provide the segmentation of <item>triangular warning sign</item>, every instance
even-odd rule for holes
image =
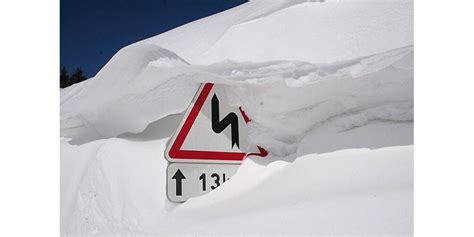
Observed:
[[[165,157],[171,162],[203,162],[226,163],[239,163],[249,155],[266,156],[267,154],[266,150],[258,146],[250,144],[247,139],[247,124],[250,120],[241,107],[231,107],[228,102],[226,93],[224,87],[210,83],[206,83],[201,86],[192,102],[185,114],[178,128],[168,144],[167,148],[165,152]]]

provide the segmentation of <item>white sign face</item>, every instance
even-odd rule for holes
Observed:
[[[167,169],[167,195],[169,200],[173,202],[184,202],[190,198],[199,196],[209,192],[215,189],[231,178],[236,172],[240,165],[238,164],[210,164],[188,163],[170,163]]]
[[[166,159],[171,162],[222,163],[241,163],[244,158],[249,155],[266,156],[267,152],[263,148],[250,144],[247,139],[247,124],[250,120],[241,107],[233,107],[229,105],[227,95],[225,89],[221,86],[210,83],[206,83],[201,86],[181,122],[180,125],[168,144],[165,154]]]

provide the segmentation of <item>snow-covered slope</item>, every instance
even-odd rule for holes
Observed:
[[[114,137],[124,133],[136,133],[144,130],[147,125],[168,115],[182,112],[188,104],[201,81],[213,81],[244,73],[239,79],[249,81],[264,76],[268,78],[259,82],[263,85],[270,80],[284,82],[297,94],[302,95],[296,85],[303,85],[308,80],[333,78],[333,82],[323,82],[338,87],[336,78],[357,78],[366,75],[358,75],[357,70],[366,70],[366,74],[374,73],[381,67],[390,67],[399,56],[395,55],[385,61],[385,52],[400,53],[394,49],[404,47],[402,54],[406,54],[407,46],[412,44],[412,2],[331,2],[276,1],[252,1],[230,10],[202,19],[149,39],[137,43],[120,50],[93,79],[61,92],[61,132],[63,136],[73,138],[73,143],[81,143],[100,138]],[[192,66],[186,62],[201,64],[198,59],[219,63],[209,66]],[[262,63],[235,63],[219,60],[266,61]],[[397,69],[399,74],[404,69],[410,77],[410,58],[405,58],[408,68]],[[382,61],[378,65],[367,60]],[[310,89],[302,89],[309,93],[315,95]],[[405,80],[406,86],[411,87],[410,82]],[[405,95],[403,100],[412,100]],[[351,67],[359,63],[359,68]],[[286,90],[280,86],[279,91]],[[409,87],[405,92],[410,94]],[[316,111],[323,114],[327,111]],[[275,94],[274,88],[269,88]],[[368,88],[364,90],[372,93]]]
[[[413,232],[413,146],[384,148],[376,150],[361,149],[341,151],[319,155],[302,156],[292,163],[277,161],[267,165],[259,165],[256,160],[246,160],[235,176],[219,188],[205,196],[192,199],[182,205],[170,203],[166,199],[165,176],[166,160],[156,154],[163,154],[167,139],[143,142],[135,142],[115,138],[95,141],[76,148],[62,140],[61,153],[61,230],[63,234],[139,235],[200,234],[326,234],[355,234],[359,235],[378,234],[408,235]]]
[[[374,54],[409,45],[413,43],[413,9],[411,1],[333,1],[326,2],[297,0],[290,1],[286,0],[259,0],[249,2],[219,14],[208,17],[149,39],[144,42],[159,45],[176,53],[193,64],[208,64],[227,60],[260,62],[274,60],[293,60],[317,63],[330,63]]]
[[[70,89],[61,92],[61,136],[74,138],[74,142],[84,142],[106,137],[113,137],[126,132],[138,132],[143,130],[145,126],[155,120],[165,117],[170,114],[182,112],[191,99],[198,87],[198,83],[193,83],[185,75],[177,79],[177,75],[194,71],[188,68],[188,64],[177,55],[167,50],[154,45],[146,44],[139,44],[125,47],[104,66],[94,78],[74,86]],[[182,66],[186,69],[179,70]]]
[[[61,91],[61,136],[65,138],[61,140],[61,230],[63,234],[189,234],[193,233],[232,234],[278,233],[285,234],[411,234],[413,226],[412,194],[413,94],[413,10],[411,1],[327,1],[255,0],[221,13],[194,22],[123,48],[91,79]],[[231,103],[242,106],[251,118],[249,140],[266,148],[271,153],[267,158],[247,160],[234,178],[208,195],[193,199],[180,206],[166,201],[164,176],[167,163],[163,156],[164,146],[202,81],[224,85]],[[364,148],[341,151],[350,148]]]
[[[135,133],[140,132],[151,123],[170,115],[183,112],[201,82],[210,81],[226,85],[231,102],[242,106],[253,120],[250,136],[254,143],[265,146],[270,152],[283,156],[295,153],[297,144],[312,129],[325,136],[325,143],[316,142],[320,145],[333,143],[331,133],[341,133],[375,122],[390,126],[394,123],[405,123],[412,127],[413,113],[413,47],[406,47],[371,56],[330,64],[314,64],[292,61],[277,61],[262,63],[240,63],[224,62],[207,66],[191,66],[176,58],[177,66],[156,66],[163,58],[155,59],[140,73],[122,80],[121,75],[109,75],[103,70],[93,79],[63,94],[61,114],[62,136],[73,138],[72,143],[81,143],[100,138],[114,137],[124,133]],[[412,133],[410,129],[403,133],[391,133],[384,135],[389,139],[381,140],[368,133],[363,133],[356,139],[362,142],[370,139],[379,141],[379,146],[412,144]],[[324,146],[312,152],[328,152]],[[118,60],[113,59],[107,66],[114,67]],[[410,139],[400,144],[391,141]],[[160,48],[155,48],[160,51],[170,52]]]

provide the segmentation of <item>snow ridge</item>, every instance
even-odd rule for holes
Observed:
[[[413,235],[413,1],[324,1],[253,0],[237,7],[199,20],[121,49],[100,71],[94,78],[61,90],[61,235],[223,235],[227,234],[332,235]],[[251,119],[249,137],[252,143],[265,147],[270,152],[266,158],[247,158],[233,178],[209,194],[189,200],[181,206],[166,200],[165,176],[167,163],[163,156],[167,141],[182,118],[182,114],[203,81],[221,84],[227,92],[229,102],[242,107]]]

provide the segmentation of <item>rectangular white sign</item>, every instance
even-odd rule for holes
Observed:
[[[236,172],[240,165],[241,164],[212,164],[190,163],[169,163],[167,170],[167,195],[169,200],[173,202],[183,202],[192,197],[200,196],[213,190],[221,185],[232,177]]]

